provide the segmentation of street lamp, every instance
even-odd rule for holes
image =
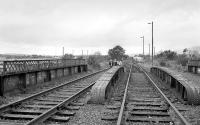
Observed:
[[[144,36],[143,36],[139,38],[143,38],[143,58],[144,56]]]
[[[152,25],[152,67],[153,65],[153,20],[151,23],[147,23]]]

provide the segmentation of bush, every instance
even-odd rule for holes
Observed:
[[[165,51],[160,53],[156,55],[156,57],[161,58],[166,58],[164,59],[172,60],[176,58],[177,57],[177,53],[174,51],[169,50],[165,50]]]
[[[179,71],[183,71],[183,69],[182,65],[176,65],[176,69]]]
[[[159,66],[166,66],[166,61],[162,60],[159,64],[161,65]]]
[[[100,65],[97,58],[95,57],[97,56],[89,56],[88,60],[88,64],[96,68],[100,68]]]
[[[177,61],[177,63],[183,66],[186,66],[188,62],[189,58],[187,57],[185,56],[187,55],[181,54],[183,55],[179,55],[176,61]]]

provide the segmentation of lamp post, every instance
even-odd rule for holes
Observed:
[[[143,36],[139,38],[143,38],[143,58],[144,56],[144,36]]]
[[[147,23],[152,25],[152,67],[153,65],[153,20],[151,23]]]

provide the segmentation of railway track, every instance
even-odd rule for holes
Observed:
[[[75,110],[79,108],[79,106],[84,104],[82,104],[78,102],[72,102],[75,100],[81,95],[86,92],[87,92],[90,87],[95,83],[95,79],[90,79],[90,77],[102,72],[106,70],[107,69],[105,69],[79,78],[71,81],[49,89],[38,93],[18,101],[8,104],[4,106],[0,107],[0,124],[13,125],[17,124],[30,125],[36,125],[41,124],[45,121],[67,122],[70,118],[70,116],[74,116],[74,112],[70,111],[71,110],[75,109]],[[66,109],[64,110],[61,109]]]
[[[175,107],[151,79],[140,67],[134,65],[130,70],[123,97],[123,99],[118,116],[117,121],[117,125],[126,124],[126,125],[130,124],[133,125],[149,125],[156,124],[162,125],[160,124],[167,125],[179,124],[182,125],[190,125]],[[170,112],[168,112],[172,110],[175,112],[172,115]],[[174,117],[178,118],[179,120],[175,122]]]

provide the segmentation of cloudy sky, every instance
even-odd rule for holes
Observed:
[[[103,54],[107,54],[108,49],[112,48],[116,45],[120,45],[125,49],[127,54],[142,53],[142,41],[141,36],[145,36],[145,53],[148,54],[148,44],[151,43],[151,25],[146,23],[153,21],[154,23],[154,38],[156,50],[157,51],[169,49],[174,50],[180,50],[189,47],[200,46],[200,0],[0,0],[0,53],[20,53],[35,54],[58,55],[62,55],[62,48],[64,45],[66,53],[81,54],[82,49],[85,54],[87,50],[91,53],[99,51]]]

